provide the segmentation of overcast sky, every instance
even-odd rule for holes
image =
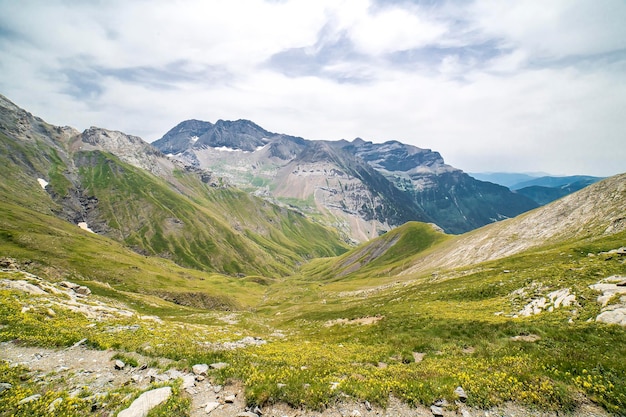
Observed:
[[[270,131],[315,139],[335,140],[361,138],[377,142],[395,140],[439,151],[449,164],[469,172],[504,171],[608,176],[626,171],[626,0],[437,1],[433,0],[275,0],[120,1],[0,0],[0,93],[32,113],[55,125],[69,125],[82,130],[93,125],[137,135],[148,141],[156,140],[179,122],[193,118],[207,121],[249,119]]]

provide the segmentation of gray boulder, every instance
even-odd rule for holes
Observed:
[[[132,403],[130,407],[120,412],[117,416],[120,417],[146,417],[151,410],[162,403],[168,400],[172,393],[172,388],[168,386],[145,392],[142,394]]]

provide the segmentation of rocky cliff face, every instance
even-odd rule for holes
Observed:
[[[366,241],[407,221],[414,220],[435,223],[449,233],[462,233],[492,222],[514,216],[537,206],[532,200],[512,192],[505,187],[476,180],[457,169],[446,164],[439,153],[394,141],[377,144],[357,138],[353,141],[311,141],[296,137],[268,132],[251,122],[243,120],[232,122],[218,121],[215,125],[193,120],[181,123],[152,145],[182,161],[211,170],[230,179],[234,183],[264,196],[283,200],[304,210],[321,214],[327,223],[339,228],[356,241]]]

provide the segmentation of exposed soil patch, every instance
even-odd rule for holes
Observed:
[[[354,319],[350,320],[341,318],[341,319],[330,320],[325,323],[325,327],[330,327],[336,325],[350,324],[367,325],[371,325],[378,322],[384,318],[384,316],[375,316],[373,317],[366,317]]]

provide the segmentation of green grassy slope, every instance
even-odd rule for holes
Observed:
[[[97,151],[68,153],[64,147],[64,139],[49,129],[51,134],[19,139],[0,133],[0,170],[3,180],[0,185],[1,202],[15,202],[45,214],[55,213],[60,217],[75,222],[87,220],[94,229],[125,244],[139,253],[167,258],[185,267],[231,274],[263,274],[269,276],[279,276],[291,273],[297,265],[312,257],[337,255],[347,249],[336,233],[288,210],[281,209],[235,189],[209,187],[194,173],[178,172],[171,182],[123,162],[113,155]],[[38,177],[50,182],[45,191],[37,182]],[[85,199],[90,199],[90,207],[85,207]]]
[[[32,272],[46,276],[54,280],[69,279],[81,282],[99,282],[111,285],[114,289],[127,292],[166,296],[178,293],[196,293],[199,302],[181,303],[202,306],[202,296],[206,302],[212,298],[216,301],[214,308],[247,308],[265,291],[263,286],[248,280],[183,268],[168,260],[154,257],[146,257],[133,252],[114,240],[85,231],[53,216],[39,213],[15,204],[0,204],[0,254],[14,258],[23,265],[28,265]]]
[[[409,222],[336,258],[328,259],[320,259],[310,263],[303,267],[301,274],[317,281],[358,281],[358,285],[368,285],[364,280],[369,280],[371,284],[381,284],[391,279],[413,263],[412,259],[423,254],[434,250],[452,237],[436,230],[431,225],[417,222]]]

